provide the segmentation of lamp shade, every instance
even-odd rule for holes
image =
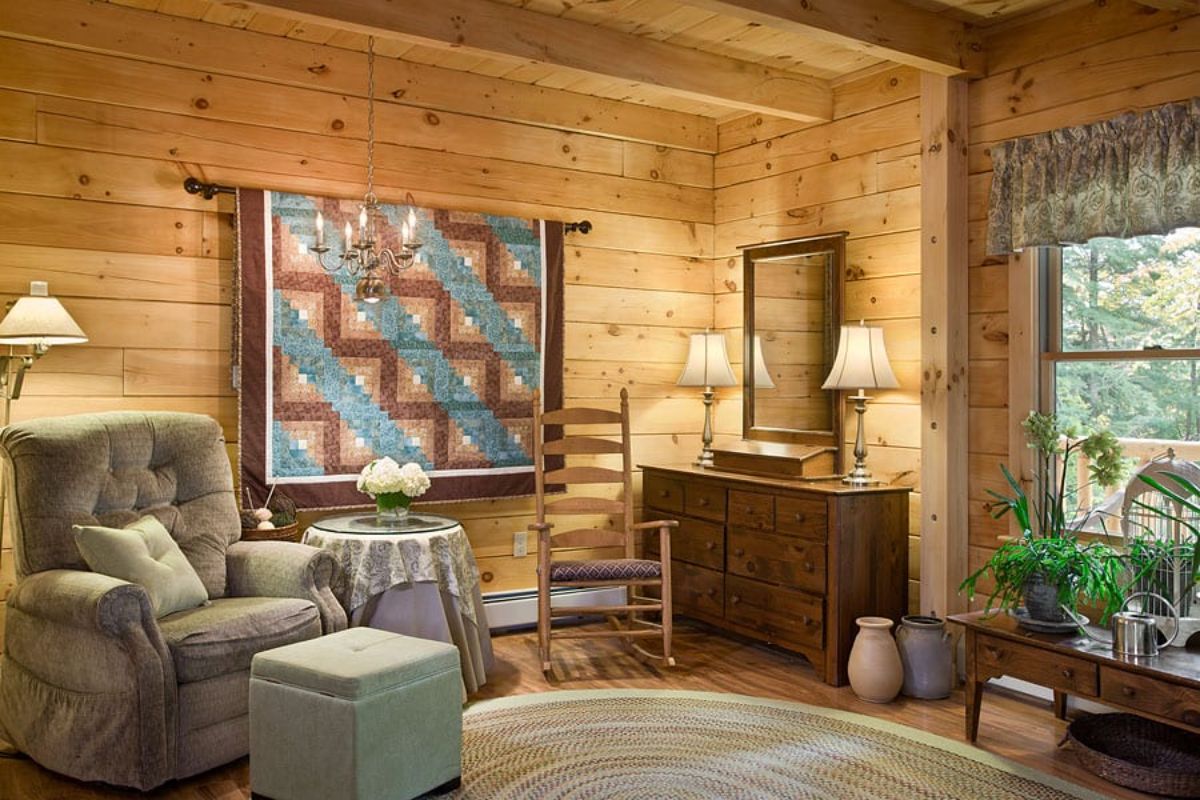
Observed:
[[[890,366],[884,342],[883,328],[862,324],[841,326],[839,344],[833,367],[823,384],[822,389],[852,390],[863,389],[897,388],[899,384]]]
[[[88,341],[87,336],[57,299],[49,296],[46,282],[35,281],[31,283],[31,294],[18,299],[0,323],[0,345],[31,345],[41,347],[66,344],[80,344]]]
[[[710,332],[690,334],[689,349],[684,368],[677,382],[678,386],[705,386],[720,387],[737,385],[737,381],[729,361],[724,333]]]
[[[761,336],[755,335],[753,342],[753,351],[754,387],[757,389],[772,389],[776,388],[766,364],[764,360]]]

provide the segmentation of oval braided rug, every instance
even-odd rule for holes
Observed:
[[[613,690],[609,691],[561,691],[478,702],[464,714],[463,787],[446,797],[479,800],[710,798],[723,800],[777,798],[896,798],[961,798],[965,800],[1061,800],[1102,796],[957,742],[865,716],[794,703],[727,694],[697,692]]]

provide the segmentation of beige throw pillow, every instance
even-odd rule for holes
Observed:
[[[145,588],[150,598],[156,618],[201,605],[208,600],[207,592],[198,575],[166,528],[154,516],[145,516],[122,529],[99,526],[73,526],[76,542],[85,561],[93,571],[141,585]]]

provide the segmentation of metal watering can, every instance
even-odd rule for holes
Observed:
[[[1178,611],[1172,603],[1157,593],[1149,592],[1137,592],[1126,599],[1120,610],[1112,615],[1110,624],[1112,634],[1111,643],[1093,634],[1086,628],[1086,621],[1063,606],[1063,610],[1078,624],[1081,631],[1089,638],[1102,643],[1111,644],[1114,654],[1138,657],[1157,656],[1159,651],[1157,619],[1154,615],[1139,611],[1126,611],[1125,609],[1134,598],[1146,596],[1158,599],[1169,608],[1176,622],[1175,631],[1162,647],[1170,646],[1180,631],[1180,619]]]

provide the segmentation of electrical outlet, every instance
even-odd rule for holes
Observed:
[[[527,532],[523,531],[514,533],[513,542],[513,557],[525,557],[528,553],[528,545]]]

